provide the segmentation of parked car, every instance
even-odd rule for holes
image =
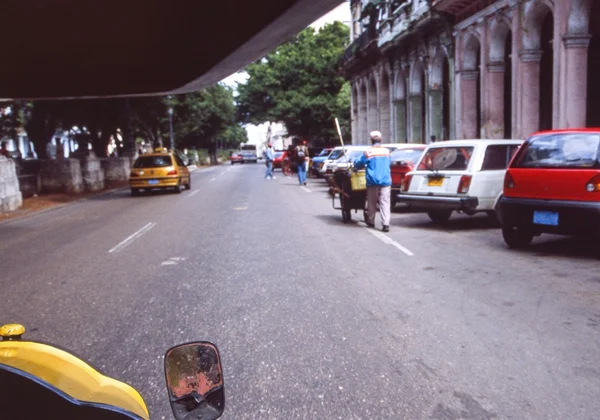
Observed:
[[[331,152],[328,157],[324,160],[323,164],[319,170],[319,174],[322,176],[331,176],[333,173],[333,167],[330,168],[330,164],[337,160],[340,157],[348,150],[349,146],[344,147],[340,146],[336,146]]]
[[[319,171],[322,167],[325,160],[326,160],[333,150],[333,148],[326,148],[321,151],[318,155],[313,157],[311,160],[310,171],[313,175],[318,176],[320,175]]]
[[[426,212],[434,223],[443,223],[448,221],[454,211],[470,215],[485,211],[491,217],[496,218],[496,206],[502,193],[505,171],[512,157],[522,143],[522,140],[499,140],[471,139],[469,140],[454,140],[430,144],[424,152],[417,164],[416,170],[408,172],[405,177],[401,193],[396,195],[397,202],[407,204],[418,211]]]
[[[505,241],[511,248],[520,248],[530,244],[534,236],[548,233],[577,236],[582,235],[591,235],[600,238],[600,128],[544,131],[533,134],[526,142],[510,164],[505,176],[503,196],[499,204],[499,216],[502,223],[502,233]]]
[[[343,171],[349,169],[351,165],[354,161],[359,159],[370,146],[364,145],[357,145],[355,146],[350,146],[347,152],[341,156],[331,164],[331,168],[334,173],[338,171]]]
[[[129,180],[132,195],[138,195],[141,190],[159,189],[173,189],[177,193],[181,193],[181,188],[183,187],[188,190],[191,188],[191,177],[189,171],[177,153],[170,152],[165,148],[156,148],[153,153],[139,156],[135,161],[131,170]]]
[[[287,151],[277,151],[274,153],[273,168],[273,169],[282,168],[284,159],[287,157]]]
[[[390,154],[390,167],[392,182],[391,207],[393,208],[396,206],[397,202],[396,194],[401,191],[402,183],[406,174],[414,169],[417,162],[422,155],[427,146],[418,144],[404,144],[399,146]]]
[[[244,164],[242,163],[244,163],[242,155],[239,153],[233,152],[230,156],[230,161],[232,165],[236,163]]]

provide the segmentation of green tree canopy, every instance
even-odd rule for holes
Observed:
[[[304,29],[295,39],[282,45],[261,60],[250,65],[245,69],[249,76],[247,82],[238,86],[238,117],[241,122],[256,124],[272,121],[284,122],[290,136],[299,136],[308,140],[314,145],[321,145],[337,143],[337,136],[334,121],[335,116],[339,119],[345,137],[349,137],[350,117],[350,87],[339,72],[340,62],[349,41],[349,29],[339,21],[325,26],[318,32],[311,28]]]

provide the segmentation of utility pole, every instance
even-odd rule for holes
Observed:
[[[169,107],[168,111],[169,115],[170,135],[170,147],[172,151],[174,151],[174,147],[173,130],[173,124],[172,120],[173,112],[173,108],[171,107]]]

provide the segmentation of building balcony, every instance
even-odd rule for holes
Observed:
[[[377,31],[369,31],[367,30],[359,35],[350,45],[346,50],[343,60],[344,65],[351,61],[351,60],[362,52],[366,50],[371,46],[377,45],[378,35]]]
[[[378,45],[380,48],[408,33],[425,18],[428,16],[431,9],[429,2],[421,0],[417,2],[410,0],[399,3],[391,13],[389,18],[385,19],[380,23]]]

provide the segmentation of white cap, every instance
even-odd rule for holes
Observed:
[[[376,141],[381,141],[382,139],[382,135],[380,131],[372,131],[370,134],[370,136],[371,140]]]

